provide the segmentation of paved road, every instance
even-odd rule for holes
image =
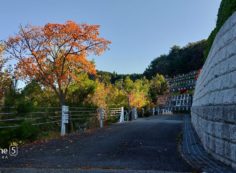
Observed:
[[[48,142],[35,145],[29,145],[21,148],[18,155],[15,159],[1,160],[0,167],[29,168],[65,168],[74,169],[81,168],[85,170],[91,169],[94,170],[146,170],[158,170],[184,172],[192,171],[192,169],[181,157],[178,151],[177,142],[177,136],[181,133],[183,125],[183,117],[175,115],[176,116],[157,116],[138,120],[121,124],[116,124],[97,131],[80,135],[71,135],[61,139],[52,140]]]

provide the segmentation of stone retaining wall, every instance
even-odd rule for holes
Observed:
[[[192,117],[192,123],[203,144],[205,149],[217,159],[231,166],[236,169],[236,11],[225,23],[217,35],[215,39],[208,57],[204,65],[201,73],[198,79],[196,86],[191,113]]]

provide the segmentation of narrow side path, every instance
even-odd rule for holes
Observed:
[[[236,172],[232,168],[225,165],[219,161],[215,160],[211,155],[209,155],[203,147],[201,142],[191,123],[191,118],[189,115],[185,115],[184,119],[183,138],[182,148],[181,150],[183,155],[188,162],[195,168],[202,171],[209,173],[234,173]]]

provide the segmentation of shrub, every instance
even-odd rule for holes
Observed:
[[[108,116],[106,120],[106,123],[107,125],[118,122],[120,117],[121,116]]]
[[[21,141],[32,141],[36,139],[38,135],[39,131],[39,129],[35,126],[34,126],[29,122],[26,121],[22,123],[21,124],[16,130],[15,136],[16,138],[17,139]]]
[[[32,141],[36,139],[37,139],[39,133],[39,129],[31,124],[30,122],[25,121],[21,123],[19,127],[12,129],[6,129],[1,131],[0,134],[1,138],[0,139],[0,146],[3,147],[8,147],[12,142],[23,143],[27,142],[28,141]]]
[[[22,100],[24,101],[20,101],[17,105],[17,109],[16,107],[18,113],[26,113],[30,112],[34,110],[34,105],[29,101],[28,101]]]

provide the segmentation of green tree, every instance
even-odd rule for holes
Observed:
[[[149,92],[151,99],[153,103],[156,103],[158,95],[162,95],[166,92],[168,91],[168,86],[167,82],[164,77],[164,76],[157,74],[155,77],[154,76],[150,82],[150,88]]]
[[[162,55],[152,61],[148,67],[143,73],[148,79],[152,79],[157,73],[161,74],[165,76],[169,76],[171,77],[180,74],[184,74],[195,70],[199,70],[203,66],[204,62],[204,50],[206,47],[206,42],[207,41],[203,40],[198,42],[192,43],[190,43],[184,47],[180,48],[179,46],[173,46],[170,50],[169,54],[165,55]]]
[[[124,92],[126,96],[126,100],[128,101],[128,107],[137,107],[139,108],[144,106],[149,103],[149,99],[148,95],[149,89],[149,81],[146,79],[145,78],[136,80],[135,81],[131,80],[129,76],[125,76],[127,77],[123,80],[120,80],[116,82],[115,86]]]
[[[87,100],[87,96],[93,94],[96,90],[96,82],[93,80],[89,78],[88,74],[84,73],[80,73],[77,78],[78,80],[73,82],[68,88],[68,94],[67,98],[69,105],[77,106],[80,105],[84,105]]]
[[[126,93],[122,90],[118,88],[114,85],[110,85],[109,88],[110,88],[109,91],[107,98],[107,101],[108,107],[126,107],[128,106],[128,102]]]

